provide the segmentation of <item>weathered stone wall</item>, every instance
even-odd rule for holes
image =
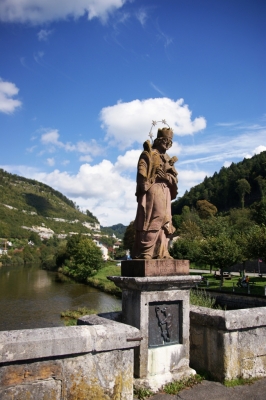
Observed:
[[[106,325],[65,327],[0,332],[0,400],[89,400],[127,400],[133,398],[133,347],[138,346],[139,329],[122,324],[113,321]]]
[[[191,306],[190,315],[190,366],[198,371],[208,371],[213,376],[220,381],[234,379],[240,377],[246,378],[266,376],[266,307],[229,311],[215,310],[202,307]]]

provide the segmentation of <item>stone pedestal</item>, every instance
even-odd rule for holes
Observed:
[[[146,260],[141,259],[137,260],[129,260],[121,262],[121,276],[129,277],[162,276],[189,275],[189,260],[161,259],[163,260],[156,259]]]
[[[189,366],[189,289],[201,280],[201,276],[179,275],[173,275],[173,270],[177,264],[181,265],[180,260],[133,260],[122,262],[122,268],[123,274],[129,272],[131,267],[129,263],[138,263],[140,273],[151,272],[146,263],[156,262],[158,269],[165,268],[164,261],[172,261],[172,266],[167,277],[167,269],[162,276],[143,276],[139,277],[133,276],[107,277],[122,289],[122,322],[140,329],[142,339],[139,347],[135,348],[134,363],[134,371],[137,385],[144,386],[156,391],[166,383],[177,380],[195,373]]]

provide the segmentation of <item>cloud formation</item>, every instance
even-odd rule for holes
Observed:
[[[47,158],[47,165],[52,166],[56,165],[55,164],[55,162],[54,158]]]
[[[114,164],[108,160],[104,160],[96,165],[82,164],[76,174],[71,174],[66,171],[60,171],[56,169],[51,172],[41,172],[35,169],[24,166],[0,166],[6,170],[42,182],[61,192],[80,206],[81,210],[89,209],[99,220],[102,226],[110,226],[114,224],[121,223],[128,225],[135,217],[137,205],[135,194],[136,185],[135,178],[131,178],[122,174],[124,168],[134,168],[136,171],[136,165],[140,152],[132,151],[127,153],[123,156],[119,156],[117,160]],[[179,170],[179,194],[182,195],[186,189],[201,182],[208,173],[205,171],[195,171],[191,169]],[[46,159],[50,161],[50,167],[53,163],[53,159]]]
[[[6,81],[3,81],[0,77],[0,112],[2,112],[8,114],[12,114],[16,109],[22,105],[22,101],[12,98],[18,94],[19,90],[14,83]]]
[[[25,0],[21,1],[15,0],[1,0],[0,5],[0,20],[4,22],[18,22],[22,23],[29,22],[33,24],[39,24],[56,20],[72,18],[77,19],[87,14],[89,21],[93,18],[98,18],[105,22],[113,11],[122,7],[126,0],[55,0]]]
[[[136,208],[135,191],[135,181],[128,178],[123,177],[110,161],[104,160],[98,164],[93,166],[86,164],[80,166],[79,171],[75,174],[70,174],[65,171],[61,172],[57,169],[49,173],[45,172],[31,171],[27,172],[24,168],[23,172],[24,176],[30,176],[37,180],[45,183],[63,193],[77,203],[82,210],[90,209],[99,219],[101,224],[106,226],[120,222],[127,224],[135,217]]]
[[[179,136],[190,135],[206,128],[206,121],[204,117],[198,117],[192,120],[192,113],[182,99],[175,101],[165,97],[163,98],[158,98],[142,100],[134,100],[128,103],[118,102],[116,105],[103,108],[100,114],[100,119],[102,123],[101,127],[107,131],[106,140],[110,141],[112,145],[117,145],[121,148],[126,148],[131,146],[134,142],[143,143],[149,132],[151,125],[147,127],[147,121],[158,120],[165,119],[169,125],[173,128],[174,134]]]
[[[80,158],[81,161],[91,161],[91,156],[96,156],[103,153],[103,149],[100,147],[95,139],[92,139],[88,142],[83,141],[79,141],[74,144],[70,142],[65,143],[59,140],[60,135],[58,129],[47,129],[41,136],[40,140],[42,145],[46,146],[48,152],[53,152],[57,149],[62,149],[68,152],[76,152],[81,153],[86,155]]]
[[[53,31],[52,30],[42,29],[37,33],[39,34],[37,34],[39,41],[47,41],[49,36],[51,35]]]

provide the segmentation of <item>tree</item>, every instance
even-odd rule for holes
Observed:
[[[232,233],[234,234],[236,233],[240,233],[247,232],[251,227],[254,223],[252,220],[250,211],[251,210],[242,208],[243,209],[231,209],[229,215],[229,221]]]
[[[63,267],[63,271],[74,278],[81,281],[85,281],[88,277],[93,275],[101,268],[103,264],[103,260],[101,251],[92,240],[81,235],[74,235],[67,240],[66,250],[66,256],[65,261]]]
[[[266,261],[266,226],[264,225],[261,226],[255,225],[250,231],[247,236],[247,251],[249,252],[250,258],[252,258],[256,259],[261,258],[265,261]]]
[[[26,245],[23,250],[22,255],[24,262],[24,264],[32,263],[33,262],[38,260],[38,259],[35,248],[31,247],[28,245]]]
[[[256,222],[261,225],[262,224],[266,225],[266,198],[263,198],[260,202],[253,205],[253,216]]]
[[[197,211],[201,219],[205,219],[213,217],[217,212],[217,208],[211,203],[206,200],[198,200],[196,204]]]
[[[198,262],[199,256],[200,247],[199,242],[198,240],[188,240],[185,238],[180,238],[175,241],[170,249],[170,253],[173,258],[178,259],[186,259],[191,261],[192,262]]]
[[[98,219],[96,219],[98,218],[94,216],[91,211],[87,210],[86,211],[86,215],[96,222],[99,223]]]
[[[131,254],[132,252],[135,241],[135,236],[136,232],[135,230],[134,221],[132,221],[128,226],[126,229],[123,240],[123,246],[125,250],[129,250]]]
[[[196,223],[196,222],[189,220],[185,221],[183,221],[180,227],[179,232],[180,236],[187,239],[187,240],[191,240],[202,237],[202,234],[200,228]]]
[[[246,193],[250,193],[251,189],[251,187],[249,183],[246,179],[240,179],[236,181],[237,186],[236,189],[235,189],[238,194],[240,198],[241,203],[241,207],[244,208],[244,201]]]
[[[223,284],[223,270],[235,264],[239,259],[239,250],[237,245],[235,241],[226,237],[228,236],[223,234],[216,237],[211,237],[200,242],[200,253],[199,257],[202,263],[215,267],[221,270],[221,279]]]
[[[34,245],[38,246],[42,244],[42,242],[39,235],[35,232],[31,232],[28,238],[28,241],[30,241],[34,243]]]
[[[262,201],[265,197],[266,193],[266,179],[264,179],[260,174],[256,179],[255,177],[255,181],[257,181],[261,194]]]
[[[228,217],[224,216],[225,217],[219,216],[218,217],[208,218],[209,219],[200,220],[200,226],[202,234],[204,238],[213,237],[215,237],[222,234],[229,234],[229,228]]]

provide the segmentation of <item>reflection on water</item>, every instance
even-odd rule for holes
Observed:
[[[76,283],[65,277],[56,273],[40,269],[38,266],[5,266],[0,268],[0,330],[24,329],[57,326],[63,326],[64,324],[60,317],[60,313],[68,309],[75,309],[79,307],[85,307],[97,310],[99,312],[110,311],[121,308],[121,301],[113,296],[108,295],[84,284]]]

